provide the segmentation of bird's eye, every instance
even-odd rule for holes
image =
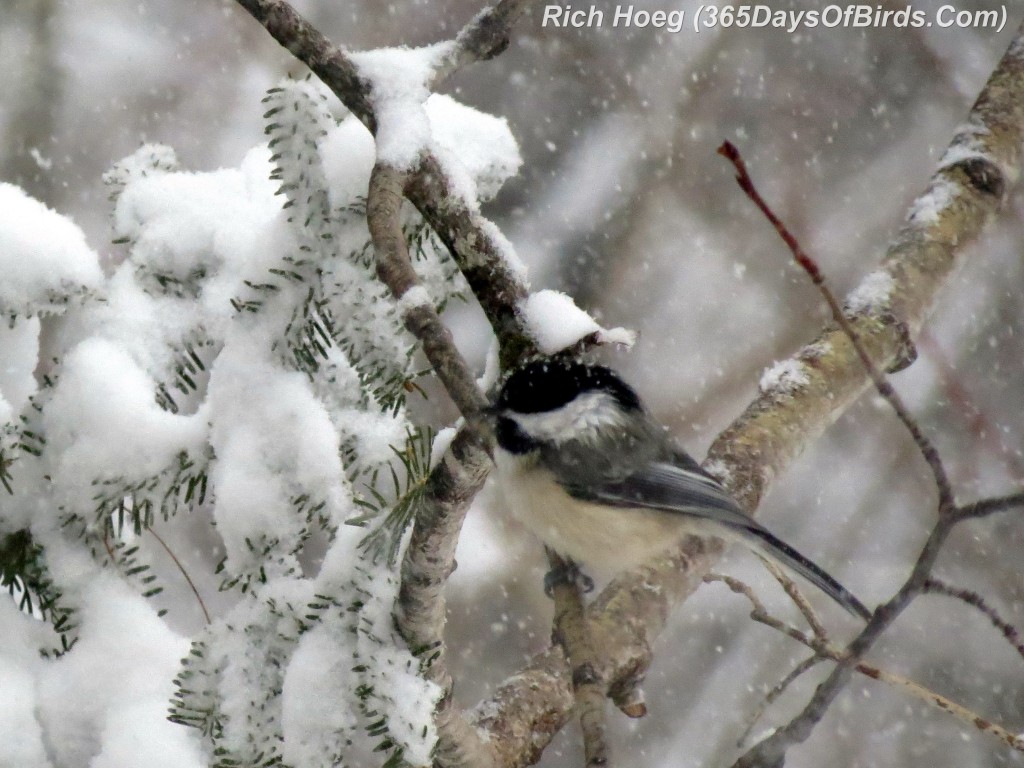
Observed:
[[[517,454],[525,454],[538,448],[539,444],[526,433],[515,420],[507,417],[499,417],[496,427],[496,439],[499,446],[510,453]]]

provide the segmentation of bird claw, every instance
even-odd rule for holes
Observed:
[[[594,580],[582,572],[577,564],[571,560],[564,560],[561,566],[554,567],[545,574],[544,581],[544,591],[547,597],[552,598],[555,588],[561,585],[574,585],[586,594],[592,592],[594,588]]]

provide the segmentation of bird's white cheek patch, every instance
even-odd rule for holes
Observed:
[[[582,394],[560,408],[542,413],[530,414],[510,413],[510,418],[517,422],[525,433],[536,440],[559,443],[569,439],[581,440],[596,436],[601,429],[622,424],[621,408],[612,396],[604,392],[596,391]]]

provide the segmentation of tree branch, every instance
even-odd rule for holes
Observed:
[[[499,0],[498,4],[483,9],[462,30],[455,39],[452,51],[436,69],[432,85],[434,87],[462,67],[475,62],[488,60],[501,54],[510,44],[512,28],[534,0]]]

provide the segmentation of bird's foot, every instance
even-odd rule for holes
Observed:
[[[574,561],[565,558],[560,566],[554,567],[545,574],[544,581],[544,591],[549,598],[553,597],[554,589],[560,585],[574,585],[584,593],[588,593],[594,590],[594,581],[582,571]]]

